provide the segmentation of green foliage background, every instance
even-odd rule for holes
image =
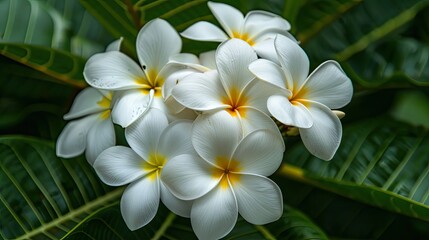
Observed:
[[[273,177],[282,188],[285,204],[284,214],[279,221],[263,226],[254,226],[241,219],[226,239],[429,239],[429,65],[429,1],[425,0],[239,0],[226,2],[245,12],[255,9],[269,10],[291,21],[292,31],[308,54],[313,69],[325,60],[336,59],[353,81],[355,93],[351,103],[343,110],[348,115],[342,120],[344,129],[342,144],[333,160],[327,163],[311,156],[296,136],[285,139],[287,146],[283,165]],[[118,204],[123,188],[110,188],[101,182],[83,157],[72,159],[60,159],[55,156],[55,141],[65,124],[62,115],[67,112],[76,94],[86,86],[82,72],[86,59],[94,53],[103,51],[108,43],[120,37],[124,37],[123,51],[134,57],[136,35],[141,26],[155,17],[165,18],[180,32],[196,21],[204,20],[216,23],[204,0],[80,0],[0,0],[0,239],[195,239],[189,220],[174,215],[161,206],[156,218],[147,226],[134,232],[128,230],[120,215]],[[184,40],[184,52],[197,53],[215,48],[216,44]]]

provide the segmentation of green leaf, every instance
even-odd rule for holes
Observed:
[[[429,236],[428,222],[409,217],[365,204],[323,189],[304,183],[277,176],[276,181],[282,189],[285,203],[290,205],[300,210],[313,219],[316,224],[326,232],[330,239],[427,239]]]
[[[344,132],[342,144],[331,161],[323,161],[314,157],[300,144],[288,150],[285,154],[285,158],[289,165],[283,165],[280,175],[290,177],[297,181],[303,182],[367,204],[429,222],[429,160],[427,156],[427,150],[429,146],[429,136],[427,130],[410,126],[404,123],[395,121],[391,119],[382,118],[364,121],[346,128]]]
[[[76,55],[84,57],[88,57],[97,52],[103,51],[107,43],[111,41],[111,37],[108,34],[90,14],[75,0],[55,0],[51,1],[45,0],[2,0],[0,3],[0,38],[2,42],[15,43],[22,43],[49,47],[64,50]]]
[[[49,238],[56,239],[62,237],[79,222],[93,211],[118,200],[122,193],[120,188],[112,191],[100,182],[84,158],[79,158],[67,160],[56,158],[53,144],[32,138],[15,136],[0,137],[0,210],[1,214],[0,223],[0,237],[4,239],[32,239]]]
[[[196,239],[189,220],[175,215],[169,211],[163,206],[161,206],[154,220],[146,226],[136,231],[130,231],[122,219],[118,202],[99,210],[88,216],[64,237],[64,239],[175,239],[180,236],[180,239]],[[289,206],[285,205],[283,216],[278,221],[262,226],[251,225],[242,218],[239,218],[235,228],[224,239],[303,239],[328,239],[321,229],[316,225],[303,213]]]
[[[304,38],[303,46],[309,55],[312,65],[315,66],[328,59],[334,59],[340,62],[344,67],[349,76],[354,80],[367,87],[374,87],[390,81],[404,78],[417,85],[428,85],[427,79],[429,75],[426,67],[428,60],[428,48],[417,39],[413,40],[399,37],[395,39],[391,37],[405,31],[407,26],[422,9],[429,4],[429,1],[423,0],[402,1],[379,0],[381,1],[362,1],[359,5],[351,2],[338,5],[337,12],[332,15],[332,11],[328,11],[331,15],[321,14],[319,20],[308,26],[301,28],[305,37]],[[314,7],[314,10],[308,9],[309,14],[313,16],[312,12],[318,12],[320,8]],[[302,18],[304,22],[306,8],[302,8]],[[324,24],[324,18],[333,17]],[[323,25],[319,32],[318,24]],[[386,45],[383,41],[388,41]],[[298,40],[300,35],[298,32]]]
[[[7,43],[0,43],[0,54],[32,68],[47,75],[52,77],[51,79],[80,88],[86,87],[86,83],[83,79],[83,69],[86,61],[82,58],[71,54],[67,52],[46,47],[23,44]]]

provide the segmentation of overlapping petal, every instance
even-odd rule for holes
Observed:
[[[338,63],[334,61],[330,60],[323,63],[310,75],[305,83],[306,92],[305,97],[307,99],[321,103],[328,107],[332,109],[340,108],[344,106],[349,103],[352,97],[353,93],[353,87],[350,79],[346,75],[343,71]]]
[[[158,147],[157,145],[158,152],[162,153],[168,160],[176,156],[183,154],[193,154],[195,153],[194,149],[192,145],[191,137],[192,129],[192,121],[182,120],[177,120],[170,124],[162,133],[161,138],[160,136]]]
[[[143,158],[148,160],[151,153],[157,153],[157,146],[162,133],[168,125],[168,120],[164,113],[159,110],[155,109],[151,109],[145,114],[146,115],[125,129],[125,136],[130,147]]]
[[[263,129],[268,129],[274,132],[278,132],[280,135],[280,133],[276,124],[275,123],[269,116],[262,112],[258,110],[251,107],[246,107],[245,114],[244,116],[239,119],[240,125],[241,123],[241,128],[243,132],[243,136],[244,136],[256,130]]]
[[[290,23],[286,20],[279,16],[269,12],[256,10],[257,11],[250,11],[246,16],[244,22],[244,30],[248,33],[251,38],[255,39],[264,35],[270,34],[272,38],[274,34],[287,34],[290,29]]]
[[[182,200],[174,196],[165,186],[161,180],[160,184],[161,194],[160,196],[161,200],[166,207],[175,214],[180,216],[183,217],[189,218],[193,201],[188,201]]]
[[[197,156],[188,154],[183,154],[170,159],[163,168],[161,175],[162,182],[166,185],[173,195],[184,200],[192,200],[200,197],[204,195],[216,186],[220,180],[220,178],[214,178],[211,174],[214,167]]]
[[[219,239],[227,235],[233,228],[237,220],[238,214],[238,208],[236,199],[233,192],[230,187],[224,188],[220,187],[216,187],[206,195],[194,201],[191,212],[191,221],[192,227],[198,238],[208,240],[215,239]]]
[[[204,114],[199,116],[195,121],[193,127],[192,142],[195,149],[200,156],[207,161],[216,164],[216,158],[223,157],[229,159],[232,155],[235,148],[241,139],[242,135],[240,123],[237,118],[233,117],[226,111],[219,111],[212,114]]]
[[[249,65],[249,69],[257,78],[274,85],[279,88],[281,89],[285,89],[286,91],[287,86],[286,79],[285,79],[283,71],[280,66],[271,61],[264,59],[259,59],[255,61],[254,61]]]
[[[128,186],[125,190],[122,196],[120,206],[122,215],[124,219],[126,224],[130,230],[135,230],[140,228],[144,226],[150,222],[155,216],[158,209],[160,196],[160,184],[158,178],[146,177],[140,180],[133,183]]]
[[[235,182],[233,187],[238,203],[238,210],[241,216],[247,221],[253,224],[260,225],[269,223],[277,220],[283,215],[283,203],[281,190],[279,188],[272,180],[262,176],[250,174],[240,174],[240,181]]]
[[[313,122],[312,127],[306,129],[302,128],[299,129],[301,138],[304,144],[309,151],[311,153],[315,156],[320,158],[324,160],[330,160],[334,155],[340,144],[342,135],[342,128],[341,123],[337,116],[327,107],[319,103],[315,102],[311,102],[310,104],[309,110],[312,116]]]
[[[114,126],[110,116],[105,119],[100,118],[100,114],[99,117],[92,127],[89,130],[87,136],[87,144],[85,154],[87,161],[92,165],[100,153],[106,149],[115,145],[116,141]],[[106,114],[101,112],[101,116],[104,117],[103,114]]]
[[[238,32],[242,30],[241,29],[244,23],[244,17],[242,13],[238,10],[231,6],[226,4],[213,2],[208,2],[208,6],[215,17],[229,36],[233,36],[234,32]]]
[[[97,114],[95,114],[73,121],[69,122],[64,128],[59,136],[57,140],[56,147],[56,155],[60,157],[69,158],[78,156],[84,152],[87,144],[87,134],[89,130],[94,124],[97,120],[98,117]]]
[[[183,37],[195,40],[220,42],[224,41],[228,39],[228,37],[220,28],[213,24],[205,21],[201,21],[192,25],[184,31],[180,33]]]
[[[109,148],[102,152],[95,161],[93,166],[98,175],[103,182],[111,186],[119,186],[127,184],[134,181],[148,173],[143,167],[145,161],[131,149],[127,147],[121,146],[115,146],[110,148]]]
[[[279,57],[279,62],[282,67],[286,78],[287,88],[293,92],[297,92],[303,85],[308,75],[309,71],[309,60],[306,54],[302,48],[295,42],[288,38],[282,35],[277,35],[274,44],[275,44],[275,48]]]
[[[141,90],[136,89],[134,90],[129,90],[118,93],[116,102],[112,110],[112,116],[113,122],[120,125],[124,128],[127,127],[135,121],[144,113],[149,109],[153,100],[150,94],[143,94]]]
[[[273,116],[278,120],[284,124],[290,126],[294,126],[300,128],[310,128],[313,124],[313,117],[310,113],[306,106],[299,102],[295,102],[292,104],[287,97],[280,95],[275,95],[268,98],[267,105],[268,109]]]
[[[254,75],[247,69],[250,63],[257,59],[257,56],[254,50],[245,42],[239,39],[231,39],[221,44],[218,48],[216,52],[216,63],[219,74],[220,79],[225,89],[230,95],[234,92],[240,93],[248,83],[254,79]]]
[[[232,159],[236,160],[239,164],[239,167],[241,172],[257,174],[264,176],[268,176],[272,174],[277,170],[281,163],[283,155],[285,149],[283,141],[279,134],[273,132],[268,130],[257,130],[247,135],[238,145],[234,152]]]
[[[226,93],[221,84],[218,78],[218,74],[214,71],[210,71],[205,73],[197,73],[189,75],[185,78],[173,89],[172,94],[177,101],[184,106],[195,110],[204,111],[219,109],[223,109],[228,107],[228,105],[222,102],[222,97],[226,97]]]
[[[199,59],[201,64],[206,67],[210,69],[216,69],[216,59],[215,54],[216,56],[216,51],[207,51],[209,52],[204,52],[199,55]]]
[[[65,120],[68,120],[78,118],[89,114],[96,113],[108,108],[109,106],[107,108],[98,104],[97,103],[103,100],[104,96],[95,88],[88,87],[83,90],[76,96],[69,112],[63,116]]]
[[[83,74],[88,84],[96,88],[108,90],[120,90],[138,88],[142,87],[142,84],[137,80],[146,78],[140,66],[128,56],[118,51],[109,51],[111,52],[99,53],[91,56],[86,63]]]
[[[156,71],[158,74],[167,63],[170,57],[180,52],[182,46],[182,42],[180,37],[174,28],[166,21],[161,19],[154,19],[145,24],[138,34],[137,39],[137,53],[140,63],[146,71]]]

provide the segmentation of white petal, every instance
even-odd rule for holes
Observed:
[[[208,52],[204,52],[199,55],[199,59],[201,64],[206,67],[210,69],[216,69],[216,61],[215,56],[216,58],[216,51],[206,51]]]
[[[186,200],[192,200],[201,197],[215,187],[220,180],[219,176],[216,177],[212,176],[214,167],[196,155],[182,154],[171,159],[165,164],[161,173],[161,177],[162,181],[172,194],[181,199]]]
[[[246,174],[241,174],[238,181],[234,182],[233,188],[237,199],[239,212],[244,219],[250,223],[257,225],[263,225],[277,220],[283,215],[283,203],[281,190],[279,188],[272,180],[262,176]]]
[[[342,135],[342,128],[341,123],[337,116],[327,107],[323,105],[316,102],[311,102],[310,104],[309,110],[313,118],[313,127],[306,129],[299,129],[301,138],[304,144],[311,154],[315,156],[324,160],[330,160],[334,155],[340,144]]]
[[[135,121],[144,113],[149,109],[151,102],[150,98],[150,94],[146,94],[141,90],[129,90],[118,93],[117,98],[114,106],[112,110],[112,114],[113,122],[120,125],[124,128],[127,127]]]
[[[195,64],[199,64],[199,60],[197,56],[193,54],[187,53],[180,53],[175,55],[174,55],[169,58],[169,62],[187,63]]]
[[[241,95],[246,96],[246,101],[245,105],[252,107],[267,114],[269,114],[267,107],[267,101],[269,97],[273,95],[287,93],[288,90],[284,89],[281,89],[274,85],[265,82],[258,79],[254,79],[243,91]]]
[[[99,118],[94,124],[89,131],[87,137],[87,144],[85,154],[87,160],[92,166],[97,156],[106,149],[115,145],[116,141],[115,130],[110,115],[108,118],[104,119]]]
[[[284,75],[283,71],[280,66],[273,62],[265,59],[259,59],[249,64],[249,69],[257,78],[274,85],[282,89],[286,89],[286,79]]]
[[[146,78],[141,68],[128,56],[118,51],[109,51],[111,52],[99,53],[91,56],[86,63],[83,74],[88,84],[96,88],[108,90],[122,90],[142,87],[138,81],[143,78]]]
[[[165,99],[165,102],[164,102],[168,109],[168,111],[174,115],[175,115],[179,113],[185,109],[188,109],[183,106],[183,105],[178,102],[177,101],[174,97],[170,95],[170,96]],[[187,119],[186,117],[185,119]]]
[[[146,113],[138,120],[125,129],[125,136],[127,141],[131,148],[143,158],[148,160],[151,153],[157,152],[157,148],[160,137],[163,131],[167,128],[168,124],[168,120],[164,113],[157,109],[151,109]]]
[[[164,185],[161,181],[160,183],[161,189],[161,200],[167,208],[175,214],[180,216],[183,217],[189,218],[193,201],[187,201],[179,199],[172,194]]]
[[[155,216],[157,212],[159,204],[160,194],[160,189],[159,182],[158,178],[146,177],[142,179],[129,185],[125,190],[121,199],[120,208],[121,206],[121,212],[126,224],[131,231],[136,230],[148,224]]]
[[[221,3],[212,2],[208,1],[208,6],[215,17],[221,25],[223,28],[228,34],[228,35],[232,37],[234,32],[241,32],[242,27],[244,23],[244,17],[242,13],[240,11],[229,5]]]
[[[137,54],[141,65],[148,71],[154,70],[155,72],[159,72],[167,63],[170,57],[180,52],[182,46],[182,42],[180,37],[176,31],[169,23],[164,20],[160,19],[154,19],[145,24],[143,28],[139,32],[137,38]]]
[[[192,25],[185,30],[186,31],[181,32],[181,36],[190,39],[202,41],[209,41],[220,42],[224,41],[228,39],[228,36],[219,28],[215,25],[211,23],[205,21],[201,21]]]
[[[195,73],[197,73],[202,72],[192,68],[188,67],[185,65],[174,62],[169,62],[163,69],[159,75],[163,77],[164,79],[164,83],[162,87],[162,93],[163,98],[168,98],[171,94],[172,89],[185,77],[190,74]]]
[[[177,84],[177,86],[173,88],[172,95],[179,103],[188,108],[200,111],[205,111],[219,109],[223,109],[229,106],[222,102],[222,98],[225,98],[226,94],[225,90],[224,90],[216,72],[214,71],[203,73],[196,73],[189,75]]]
[[[246,135],[256,130],[263,129],[267,129],[280,134],[280,133],[276,124],[275,123],[269,116],[262,112],[256,109],[249,107],[245,109],[245,115],[240,118],[242,119],[240,119],[243,131],[243,135]]]
[[[123,37],[120,37],[120,38],[114,41],[107,46],[106,51],[106,52],[109,51],[120,51],[120,47],[122,43],[123,39]]]
[[[283,157],[283,153],[285,149],[283,139],[278,134],[268,130],[258,130],[249,134],[240,142],[235,151],[233,157],[239,163],[239,167],[241,172],[257,174],[264,176],[268,176],[274,173],[280,165]]]
[[[267,105],[268,109],[274,118],[286,125],[290,126],[294,126],[300,128],[309,128],[313,125],[313,120],[312,116],[306,107],[300,103],[296,101],[294,105],[284,96],[279,95],[275,95],[268,98]]]
[[[290,25],[288,21],[284,19],[279,16],[269,12],[256,10],[258,11],[250,11],[246,16],[244,22],[244,32],[248,33],[249,37],[256,38],[266,33],[275,34],[277,33],[280,34],[288,33],[290,29]]]
[[[248,67],[250,63],[257,59],[257,56],[255,52],[252,47],[245,42],[239,39],[231,39],[221,44],[218,48],[216,52],[216,63],[220,78],[225,89],[231,94],[231,91],[236,91],[240,93],[248,83],[254,79],[254,75],[249,71]]]
[[[109,148],[102,152],[95,161],[93,166],[98,175],[103,182],[111,186],[120,186],[131,182],[143,176],[149,172],[143,168],[145,161],[131,149],[127,147],[121,146],[115,146],[110,148]]]
[[[295,93],[301,88],[305,81],[308,75],[309,69],[309,60],[306,54],[302,48],[298,44],[292,40],[282,35],[277,35],[275,42],[275,46],[277,53],[279,57],[279,61],[285,73],[285,76],[287,81],[288,89]]]
[[[64,120],[68,120],[81,117],[90,114],[94,113],[99,112],[105,109],[108,109],[109,105],[107,108],[98,104],[101,100],[102,101],[104,96],[95,88],[88,87],[83,90],[76,96],[69,112],[64,115]]]
[[[168,160],[176,156],[183,154],[195,154],[194,148],[193,148],[191,139],[192,127],[192,121],[183,120],[179,120],[170,124],[163,132],[159,140],[158,148],[158,152],[164,155]]]
[[[64,128],[57,140],[56,147],[56,155],[60,157],[68,158],[75,157],[81,154],[85,151],[87,139],[87,134],[89,130],[94,124],[97,120],[98,117],[96,113],[83,118],[69,122]]]
[[[277,54],[274,44],[274,38],[265,38],[262,40],[260,40],[256,42],[255,43],[252,47],[253,47],[259,57],[263,59],[269,60],[278,64],[280,64],[278,55]]]
[[[242,135],[240,123],[238,118],[232,116],[226,111],[222,110],[212,114],[204,114],[199,116],[195,121],[193,127],[192,141],[195,149],[200,156],[207,161],[216,164],[216,160],[220,157],[230,159],[235,148],[241,139]]]
[[[236,199],[230,187],[224,189],[221,187],[216,187],[205,196],[194,201],[191,212],[191,222],[193,230],[199,239],[209,240],[212,239],[219,239],[227,235],[234,227],[238,216],[238,208]]]
[[[353,94],[353,87],[350,79],[346,75],[341,68],[337,62],[333,61],[326,61],[319,66],[308,78],[306,82],[304,87],[306,90],[305,98],[310,100],[319,102],[332,109],[340,108],[344,106],[350,102]]]

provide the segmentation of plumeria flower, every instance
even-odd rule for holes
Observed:
[[[177,101],[182,105],[188,108],[208,114],[218,111],[227,111],[231,116],[225,119],[239,122],[244,132],[247,133],[257,129],[270,129],[274,131],[278,131],[277,127],[273,121],[267,114],[266,101],[268,97],[276,91],[274,87],[255,78],[248,69],[248,65],[258,58],[255,52],[245,41],[237,39],[233,39],[221,44],[216,51],[216,59],[217,71],[213,70],[202,73],[197,73],[191,74],[186,77],[173,88],[172,94]]]
[[[208,2],[208,6],[215,17],[223,28],[224,31],[215,25],[205,21],[201,21],[194,24],[181,33],[182,36],[193,40],[208,41],[222,42],[229,39],[236,38],[243,40],[252,46],[261,57],[270,57],[275,54],[273,46],[273,40],[276,34],[282,34],[291,38],[294,39],[288,31],[290,30],[290,26],[289,22],[279,16],[269,12],[256,10],[257,11],[251,11],[244,17],[242,13],[233,7],[226,4],[213,2]]]
[[[275,40],[275,48],[277,53],[280,66],[267,60],[261,59],[255,61],[249,67],[250,71],[254,73],[257,77],[278,87],[284,90],[282,94],[272,95],[267,102],[268,109],[272,116],[285,125],[293,126],[298,128],[303,142],[307,149],[314,155],[325,160],[330,160],[333,156],[338,148],[341,140],[342,132],[342,128],[341,123],[336,115],[331,109],[341,108],[350,102],[353,93],[353,89],[351,81],[345,74],[337,62],[333,61],[327,61],[323,63],[308,76],[309,70],[309,60],[307,56],[300,46],[284,36],[278,35]]]
[[[259,225],[268,223],[279,219],[283,211],[283,206],[281,190],[274,182],[266,177],[274,173],[281,163],[284,149],[283,140],[275,133],[269,130],[256,130],[243,138],[240,129],[234,124],[223,122],[227,112],[221,111],[214,114],[212,118],[207,118],[193,124],[202,125],[193,129],[192,143],[200,156],[190,155],[182,155],[177,157],[176,161],[170,161],[164,166],[161,178],[174,195],[181,199],[188,200],[194,200],[190,214],[192,227],[199,239],[219,239],[228,234],[233,228],[237,220],[238,212],[248,222]]]
[[[126,55],[120,52],[110,52],[93,55],[87,62],[84,69],[84,76],[89,85],[101,89],[119,91],[117,101],[114,106],[112,111],[113,121],[123,127],[127,127],[136,120],[151,107],[159,109],[168,113],[162,97],[162,87],[166,78],[173,71],[165,67],[170,57],[179,53],[181,49],[182,43],[180,37],[173,27],[163,19],[154,19],[146,24],[139,32],[137,38],[137,53],[140,64],[139,65]]]
[[[108,185],[115,186],[130,184],[125,190],[122,197],[120,205],[122,215],[129,229],[135,230],[144,226],[150,222],[156,214],[159,204],[160,199],[168,208],[176,214],[185,217],[189,217],[191,202],[180,200],[172,195],[166,188],[163,182],[160,178],[162,174],[164,165],[170,161],[175,161],[176,156],[192,156],[195,155],[191,140],[191,129],[192,125],[191,121],[184,120],[172,122],[169,126],[167,118],[164,113],[157,109],[150,109],[145,116],[126,128],[125,133],[127,141],[131,147],[117,146],[109,148],[101,153],[94,163],[94,167],[101,180]],[[184,158],[180,157],[179,162]]]
[[[92,165],[99,154],[104,150],[115,145],[116,141],[114,127],[111,117],[112,92],[106,91],[100,91],[94,88],[88,87],[79,93],[73,103],[70,112],[64,115],[64,120],[73,120],[65,126],[58,139],[56,146],[56,152],[57,156],[67,158],[75,157],[85,152],[87,161]],[[111,43],[105,51],[119,51],[122,40],[121,38]]]
[[[80,92],[75,99],[69,113],[64,115],[64,120],[73,120],[66,125],[57,140],[56,149],[56,156],[67,158],[75,157],[85,152],[86,160],[92,165],[99,154],[104,150],[115,145],[116,141],[114,127],[111,117],[111,101],[112,94],[108,93],[102,94],[99,90],[89,87]]]

